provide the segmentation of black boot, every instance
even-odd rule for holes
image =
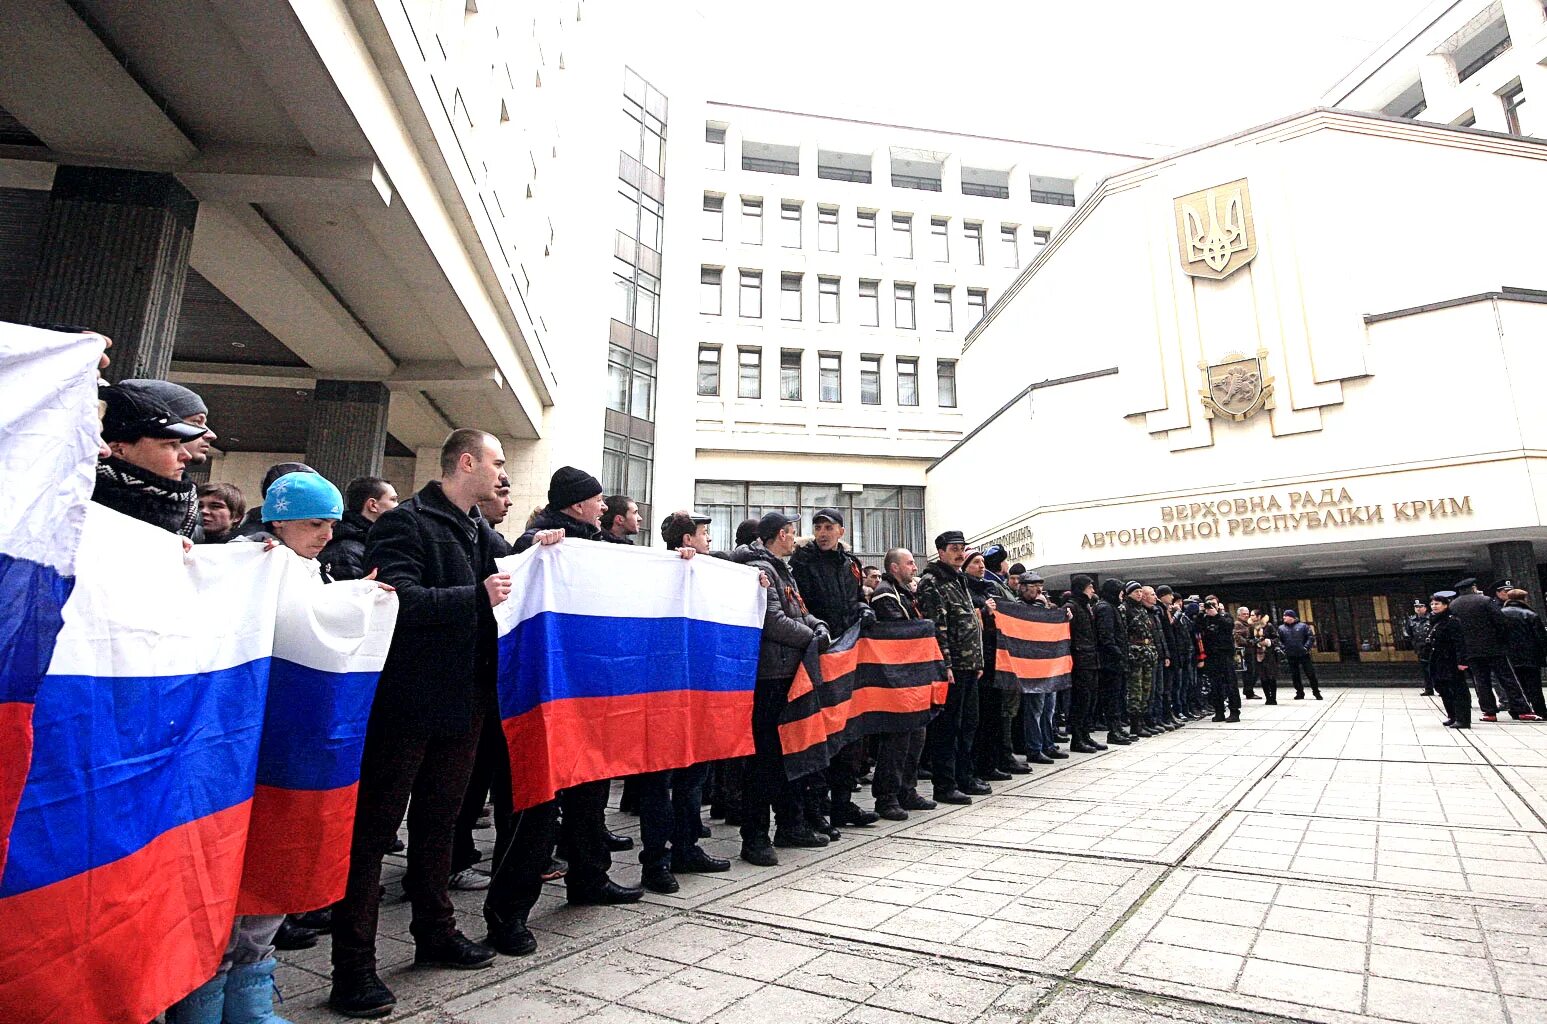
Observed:
[[[503,955],[510,956],[526,956],[536,951],[537,943],[524,919],[501,920],[498,916],[485,909],[485,919],[489,930],[484,944]]]

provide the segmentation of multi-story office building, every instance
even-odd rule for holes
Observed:
[[[1326,105],[1381,113],[1397,117],[1520,135],[1543,136],[1547,129],[1547,7],[1539,0],[1436,0],[1332,88],[1323,98]]]
[[[710,102],[675,110],[678,135],[670,150],[672,227],[657,431],[663,449],[677,454],[657,466],[657,494],[672,507],[694,506],[714,517],[715,538],[725,543],[741,518],[774,508],[808,515],[826,505],[845,510],[852,549],[873,558],[897,543],[923,549],[924,470],[963,435],[966,417],[955,371],[963,337],[985,314],[1003,289],[1038,253],[1102,176],[1137,159],[1130,155],[972,136]]]

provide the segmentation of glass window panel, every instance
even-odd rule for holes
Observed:
[[[700,312],[704,314],[720,315],[722,311],[721,290],[721,281],[722,273],[719,269],[709,268],[701,268]]]
[[[702,238],[707,240],[723,241],[723,215],[724,199],[720,196],[713,196],[706,194],[704,198],[702,230]]]
[[[742,398],[757,399],[761,397],[761,349],[740,349],[738,356],[738,396]]]
[[[931,248],[930,257],[934,262],[949,262],[949,243],[948,236],[949,220],[945,218],[932,218],[930,244]]]
[[[839,252],[838,229],[838,207],[818,207],[818,247],[820,251]]]
[[[860,322],[862,326],[879,327],[879,281],[862,281],[859,284]]]
[[[968,222],[963,224],[967,247],[967,258],[969,262],[980,266],[984,264],[983,225],[978,222]]]
[[[954,408],[957,404],[956,381],[956,365],[954,361],[948,360],[937,360],[937,394],[938,406],[942,408]]]
[[[819,359],[819,400],[823,402],[841,402],[841,356],[836,354],[820,354]]]
[[[952,288],[937,286],[933,290],[933,301],[936,321],[935,326],[938,332],[948,332],[953,331]]]
[[[875,212],[858,211],[857,216],[857,224],[860,240],[860,252],[864,254],[878,255],[877,238],[877,216]]]
[[[787,321],[800,321],[802,317],[802,274],[781,274],[781,319]]]
[[[800,249],[802,245],[801,230],[802,206],[797,203],[781,203],[781,243],[783,247]]]
[[[862,405],[877,405],[881,404],[880,356],[866,355],[860,357],[860,394]]]
[[[740,276],[740,297],[739,312],[741,317],[756,318],[762,317],[762,274],[758,272],[743,271]]]
[[[1018,233],[1016,227],[1007,225],[1001,225],[1002,266],[1006,268],[1018,268],[1020,264],[1018,246]]]
[[[839,323],[839,278],[819,278],[819,323]]]
[[[916,359],[910,359],[898,358],[897,363],[897,380],[898,406],[919,406],[918,377],[918,363]]]
[[[902,215],[894,214],[892,219],[894,246],[894,255],[900,258],[913,259],[912,220],[911,215]]]
[[[632,280],[615,274],[614,279],[614,302],[612,312],[612,317],[622,323],[632,325],[634,321],[635,299],[635,286]]]
[[[780,373],[780,399],[787,401],[800,401],[802,397],[802,352],[795,350],[785,350],[781,352]]]
[[[914,304],[914,289],[913,285],[897,284],[894,288],[894,304],[895,326],[900,329],[916,329],[916,320]]]
[[[718,348],[705,346],[699,348],[697,384],[697,393],[701,396],[719,396],[720,359],[720,352]]]
[[[761,245],[763,240],[762,215],[762,200],[742,199],[742,240],[744,244]]]

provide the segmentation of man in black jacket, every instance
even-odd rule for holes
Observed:
[[[1205,598],[1202,614],[1197,621],[1198,631],[1203,643],[1205,659],[1204,669],[1209,679],[1214,709],[1213,722],[1240,722],[1241,697],[1234,665],[1235,647],[1233,622],[1217,600],[1211,595]]]
[[[833,508],[819,509],[812,518],[813,542],[797,548],[788,564],[812,615],[824,622],[835,639],[856,622],[876,619],[863,597],[863,565],[841,543],[845,533],[844,516]],[[812,827],[834,839],[838,826],[868,826],[878,821],[878,814],[861,809],[851,797],[860,771],[861,744],[855,741],[842,749],[830,762],[824,781],[831,798],[828,815],[824,818],[819,805],[820,786],[808,792],[807,815]]]
[[[1107,744],[1128,745],[1133,742],[1123,727],[1126,716],[1127,684],[1127,629],[1123,619],[1122,583],[1113,577],[1103,581],[1093,615],[1096,637],[1102,714],[1108,725]]]
[[[342,520],[335,526],[332,538],[319,556],[319,561],[326,566],[335,580],[351,580],[363,578],[367,571],[364,564],[367,536],[372,526],[381,516],[398,505],[400,499],[392,485],[379,477],[365,476],[351,481],[345,491],[345,509]]]
[[[111,455],[98,461],[92,500],[139,520],[191,539],[200,526],[195,484],[185,476],[184,468],[192,458],[185,446],[203,435],[205,429],[184,422],[150,392],[122,383],[98,390],[103,409],[101,436]]]
[[[334,911],[333,985],[328,1004],[348,1016],[379,1016],[391,1011],[396,999],[376,974],[375,944],[382,858],[391,845],[406,808],[411,841],[405,889],[411,896],[415,963],[468,969],[489,966],[495,951],[467,939],[457,928],[448,890],[454,823],[471,774],[485,704],[480,697],[494,682],[478,673],[479,635],[493,626],[488,610],[510,597],[511,577],[495,570],[492,558],[493,531],[476,512],[477,502],[495,495],[505,458],[499,440],[481,430],[454,430],[441,448],[441,477],[377,521],[369,537],[365,560],[398,595],[400,614],[378,686],[365,740],[346,894]]]
[[[1071,580],[1070,621],[1073,674],[1070,713],[1071,752],[1092,753],[1107,749],[1106,745],[1097,742],[1090,734],[1090,724],[1099,684],[1100,660],[1094,612],[1096,598],[1094,581],[1089,575],[1075,575]]]
[[[1519,720],[1537,720],[1507,659],[1507,623],[1499,606],[1478,590],[1476,578],[1467,578],[1456,584],[1457,597],[1451,602],[1450,611],[1461,630],[1465,663],[1462,667],[1471,671],[1483,722],[1496,722],[1500,703],[1495,691],[1502,697],[1512,718]]]
[[[935,810],[938,805],[917,793],[917,775],[927,732],[926,726],[908,732],[887,734],[879,737],[872,789],[877,813],[890,820],[907,820],[909,811]],[[921,616],[913,598],[912,583],[916,570],[916,560],[907,548],[894,548],[885,555],[884,571],[871,596],[871,608],[877,620],[884,622],[918,620]]]

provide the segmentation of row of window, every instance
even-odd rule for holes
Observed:
[[[737,312],[743,318],[758,319],[764,316],[763,271],[739,269]],[[780,273],[779,319],[788,322],[804,321],[804,273]],[[837,324],[842,322],[840,277],[819,275],[817,279],[817,323]],[[857,298],[857,326],[881,327],[881,280],[859,279]],[[917,330],[916,284],[893,281],[894,326],[899,329]],[[707,315],[723,315],[723,269],[714,267],[701,267],[700,312]],[[954,287],[937,285],[932,287],[932,328],[938,332],[954,332]],[[984,318],[987,306],[987,288],[967,288],[967,329],[974,327]]]
[[[763,349],[756,347],[741,347],[736,350],[736,396],[745,399],[762,399]],[[782,348],[779,355],[779,397],[781,401],[798,402],[804,400],[804,350]],[[821,403],[842,403],[842,353],[819,352],[817,362],[817,397]],[[699,396],[716,397],[721,394],[721,346],[705,344],[698,348],[697,392]],[[895,363],[896,404],[900,407],[920,406],[919,361],[917,357],[896,356]],[[882,354],[864,354],[859,357],[859,390],[861,405],[882,405]],[[957,405],[956,360],[938,358],[935,362],[937,407],[954,409]]]
[[[800,171],[799,147],[791,145],[780,145],[744,141],[740,161],[741,170],[798,177]],[[871,154],[818,150],[817,176],[822,179],[871,184],[873,179]],[[943,162],[893,157],[889,180],[893,187],[938,192],[943,190]],[[961,170],[961,192],[965,195],[1003,199],[1010,198],[1009,171],[963,166]],[[1067,179],[1033,176],[1028,196],[1033,203],[1071,207],[1075,206],[1074,181]],[[708,123],[705,136],[707,146],[706,167],[711,170],[724,170],[726,166],[726,130]]]
[[[777,244],[785,248],[802,249],[806,242],[803,202],[786,200],[780,202],[776,233]],[[761,197],[740,197],[740,244],[761,245],[765,242],[764,201]],[[951,263],[952,231],[949,216],[930,216],[928,234],[924,236],[925,257],[933,262]],[[986,259],[983,221],[962,220],[957,261],[970,265],[985,266]],[[816,245],[817,251],[840,252],[840,209],[838,205],[817,204]],[[888,255],[904,259],[915,259],[914,214],[894,212],[891,216],[891,245]],[[725,220],[725,195],[705,192],[703,202],[702,238],[711,241],[726,241]],[[879,255],[877,210],[858,209],[853,226],[853,243],[860,254]],[[1019,226],[999,224],[999,266],[1013,269],[1021,266]],[[1032,243],[1039,247],[1050,241],[1050,228],[1033,228]]]
[[[695,487],[694,508],[711,518],[711,537],[716,547],[729,547],[737,526],[745,519],[776,511],[799,517],[801,533],[810,533],[812,516],[822,508],[834,508],[845,518],[845,547],[869,564],[880,565],[886,552],[900,546],[916,552],[924,550],[924,487],[865,484],[860,486],[825,483],[786,483],[731,481],[700,481]]]

